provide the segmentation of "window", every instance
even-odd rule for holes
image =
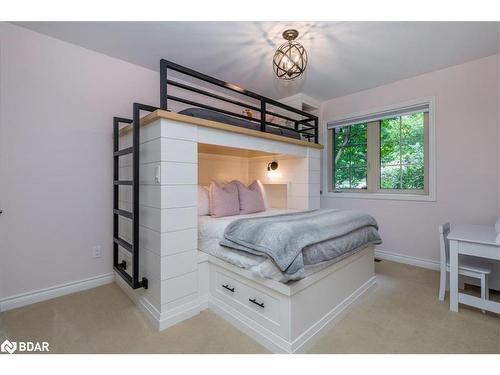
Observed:
[[[416,112],[408,115],[381,120],[379,124],[380,130],[380,189],[409,190],[423,191],[425,187],[424,158],[425,158],[424,143],[424,112]]]
[[[334,140],[334,153],[335,157],[334,162],[335,167],[334,176],[334,184],[336,189],[366,189],[367,185],[367,129],[366,124],[356,124],[353,125],[335,128],[333,132]]]
[[[400,109],[393,109],[371,115],[365,115],[328,123],[329,184],[330,192],[337,193],[358,193],[365,194],[370,193],[398,195],[399,194],[429,196],[429,114],[430,102]]]

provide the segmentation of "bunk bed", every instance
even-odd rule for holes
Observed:
[[[142,122],[141,117],[146,112],[158,114],[158,110],[171,112],[170,103],[174,102],[186,104],[191,107],[178,111],[181,116],[196,118],[276,135],[288,137],[299,140],[303,139],[318,144],[318,118],[308,113],[255,93],[164,59],[160,63],[160,108],[138,102],[133,104],[133,118],[113,117],[114,148],[114,206],[113,210],[114,218],[114,269],[133,289],[149,287],[147,278],[139,278],[139,166],[140,126],[151,120],[146,117]],[[172,71],[242,96],[244,100],[237,100],[226,95],[222,95],[195,85],[191,86],[174,79],[169,75]],[[119,186],[133,186],[133,208],[131,212],[119,209]],[[120,157],[131,154],[133,159],[133,178],[129,180],[119,180],[118,172]],[[133,223],[132,243],[119,237],[118,228],[119,216],[131,219]],[[128,250],[132,255],[134,268],[131,273],[126,272],[127,266],[126,262],[118,261],[118,246]],[[119,150],[119,137],[128,131],[133,131],[132,146]],[[227,104],[244,110],[247,114],[241,113],[204,103],[207,97],[219,103]],[[200,96],[202,101],[196,101],[185,96],[173,95],[169,91],[174,87],[185,93],[194,93]],[[249,116],[248,111],[258,111],[258,117]],[[283,120],[292,126],[280,124],[275,120]],[[273,121],[269,121],[268,116],[272,116]],[[259,105],[251,104],[257,101]],[[125,123],[125,128],[121,127]]]
[[[259,276],[248,270],[211,254],[198,252],[198,235],[197,198],[191,194],[197,185],[197,177],[191,177],[197,169],[197,146],[203,144],[292,155],[299,160],[290,181],[295,185],[307,185],[308,197],[297,196],[291,208],[303,210],[319,209],[319,176],[320,152],[323,146],[319,144],[318,118],[312,114],[168,61],[160,60],[160,108],[134,102],[132,119],[114,117],[114,268],[118,276],[117,281],[160,330],[198,313],[205,308],[210,308],[273,351],[290,353],[306,350],[319,335],[336,321],[349,306],[375,283],[373,258],[375,241],[360,243],[346,255],[319,265],[299,280],[291,282]],[[153,210],[142,201],[156,185],[162,189],[167,185],[169,193],[182,195],[182,205],[164,206],[163,191],[157,194],[162,202]],[[119,193],[125,185],[131,189],[130,201],[124,206]],[[127,178],[123,177],[121,160],[128,158],[131,170]],[[125,219],[132,225],[128,234],[121,227]],[[152,223],[151,216],[157,217],[160,222]],[[156,158],[150,159],[153,152],[157,154]],[[155,180],[145,184],[144,179]],[[223,94],[210,87],[221,89]]]

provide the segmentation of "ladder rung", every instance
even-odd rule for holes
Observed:
[[[114,185],[133,185],[133,181],[131,180],[115,180],[114,183]]]
[[[114,152],[114,156],[116,157],[125,155],[129,154],[133,152],[133,147],[130,147],[117,151]]]
[[[126,217],[130,219],[133,219],[133,213],[128,211],[117,209],[115,209],[113,210],[114,214],[115,214]]]
[[[128,242],[118,237],[119,238],[114,238],[114,242],[125,249],[130,252],[133,252],[133,245]]]

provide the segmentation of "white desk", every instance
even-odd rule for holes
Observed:
[[[500,303],[489,300],[484,300],[480,298],[459,292],[458,285],[458,255],[463,254],[478,257],[496,260],[500,260],[500,244],[495,242],[497,234],[493,226],[467,225],[461,225],[451,228],[448,238],[450,243],[450,310],[457,312],[459,303],[470,305],[482,309],[500,314]]]

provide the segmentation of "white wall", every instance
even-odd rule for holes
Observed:
[[[319,155],[319,150],[311,151],[310,157],[306,158],[302,157],[294,157],[290,155],[276,155],[273,157],[259,157],[251,160],[249,166],[249,181],[259,178],[265,186],[277,184],[283,184],[287,186],[287,195],[286,199],[287,207],[299,209],[306,208],[319,208],[320,204],[320,164]],[[267,164],[274,160],[278,162],[278,169],[270,174],[267,173]]]
[[[199,153],[198,156],[198,185],[208,186],[214,180],[220,183],[226,183],[235,179],[247,184],[249,183],[248,178],[248,165],[249,159],[244,157]]]
[[[333,198],[323,194],[322,207],[329,207],[364,210],[372,214],[378,221],[384,243],[379,248],[386,251],[424,259],[438,260],[438,239],[437,228],[440,223],[448,220],[454,223],[493,223],[500,212],[499,190],[500,186],[499,171],[500,166],[499,151],[499,55],[497,55],[386,85],[373,89],[338,98],[322,103],[321,108],[322,124],[335,117],[395,104],[417,98],[435,96],[435,118],[437,150],[437,202],[419,202],[364,199]]]
[[[130,117],[133,101],[155,105],[159,103],[158,73],[5,23],[0,23],[0,206],[5,211],[0,218],[0,299],[31,291],[110,273],[112,266],[112,116]],[[102,246],[102,258],[91,258],[91,248],[94,244]]]

